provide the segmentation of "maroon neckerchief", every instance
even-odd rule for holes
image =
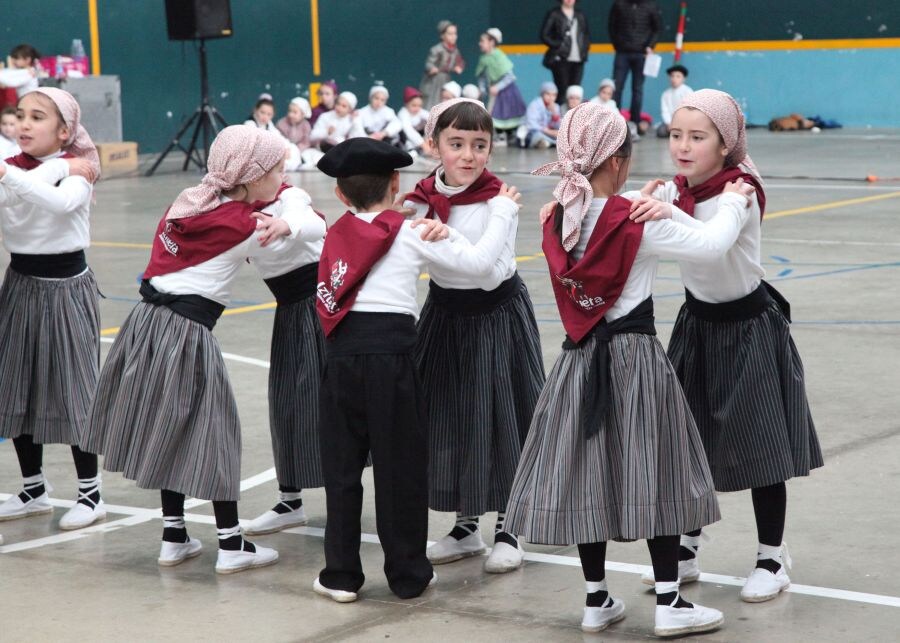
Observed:
[[[164,215],[158,225],[151,251],[150,261],[143,275],[145,279],[176,272],[205,262],[227,251],[245,240],[256,231],[257,221],[250,215],[255,209],[253,204],[239,201],[229,201],[208,212],[199,215],[169,220]]]
[[[552,286],[563,325],[570,339],[578,344],[599,322],[620,297],[639,248],[643,231],[643,224],[636,224],[629,219],[631,201],[614,195],[606,203],[589,238],[585,254],[577,261],[564,249],[559,235],[554,229],[554,216],[544,224],[542,248],[550,271]]]
[[[9,165],[22,169],[26,171],[34,169],[38,167],[42,164],[42,161],[26,153],[23,152],[15,156],[6,159],[5,162]],[[75,158],[72,154],[65,152],[57,158]]]
[[[428,204],[429,208],[425,218],[433,218],[435,213],[442,223],[447,223],[451,207],[455,205],[467,205],[486,201],[498,195],[503,182],[490,172],[485,169],[479,177],[461,193],[450,196],[440,193],[436,188],[436,175],[432,175],[418,182],[413,192],[406,195],[406,199],[417,202]]]
[[[696,186],[688,186],[686,177],[682,175],[675,175],[674,182],[679,194],[673,204],[689,215],[693,216],[695,205],[721,194],[726,183],[740,178],[754,186],[762,219],[765,209],[766,197],[761,184],[756,178],[737,167],[729,167],[722,170],[706,181]]]
[[[387,254],[406,219],[398,211],[386,210],[379,214],[369,223],[348,211],[332,226],[327,234],[319,263],[316,308],[325,336],[329,337],[351,308],[373,265]]]

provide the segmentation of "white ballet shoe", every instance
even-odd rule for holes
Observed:
[[[701,573],[699,567],[698,559],[695,558],[678,562],[678,581],[681,585],[697,581]],[[655,583],[655,578],[652,566],[648,571],[641,575],[641,579],[642,583],[653,586]]]
[[[314,581],[313,587],[314,591],[319,594],[327,597],[339,603],[347,603],[356,601],[358,597],[357,593],[348,591],[328,588],[322,585],[318,577]]]
[[[264,567],[276,563],[279,557],[278,552],[273,549],[255,545],[255,552],[240,550],[227,550],[219,549],[215,571],[220,574],[231,574],[254,568]]]
[[[449,534],[429,547],[426,552],[427,559],[433,564],[445,564],[465,558],[482,554],[486,551],[486,546],[481,537],[480,532],[476,531],[462,539],[458,540]]]
[[[256,518],[250,521],[244,528],[244,533],[248,535],[260,535],[274,533],[293,527],[306,525],[308,521],[303,505],[284,513],[279,513],[273,510],[268,510]]]
[[[782,543],[781,547],[777,548],[760,545],[760,549],[766,553],[758,553],[757,560],[773,559],[781,565],[775,574],[765,568],[755,567],[749,575],[739,595],[744,602],[757,603],[772,600],[789,587],[791,582],[785,569],[791,567],[792,561],[786,543]]]
[[[158,561],[158,565],[167,567],[179,565],[186,560],[198,556],[202,553],[202,543],[197,539],[189,537],[188,541],[184,543],[178,543],[162,541]]]
[[[656,605],[654,635],[662,637],[678,636],[691,633],[706,632],[720,627],[724,622],[724,615],[718,610],[695,604],[689,608],[677,608],[672,606]],[[678,600],[678,594],[672,605]]]
[[[23,503],[17,494],[12,496],[5,501],[0,506],[0,521],[6,521],[31,516],[52,513],[53,508],[49,501],[49,497],[46,491],[42,494]]]
[[[612,624],[625,619],[625,604],[620,600],[609,596],[603,607],[584,607],[584,613],[581,625],[582,631],[592,633],[603,631]]]
[[[517,569],[522,566],[524,559],[524,550],[517,538],[517,547],[514,547],[504,542],[495,542],[493,549],[484,564],[484,571],[490,573],[506,573]]]

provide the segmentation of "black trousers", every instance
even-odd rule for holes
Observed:
[[[566,101],[566,91],[569,86],[574,85],[580,85],[583,77],[584,62],[575,62],[561,61],[552,66],[551,70],[554,82],[558,90],[557,103],[562,106]]]
[[[616,53],[614,59],[614,77],[615,87],[613,98],[619,108],[623,108],[622,99],[622,92],[628,73],[631,72],[631,100],[629,108],[631,115],[631,119],[635,124],[639,124],[642,105],[644,78],[643,70],[645,59],[645,53]]]
[[[377,532],[384,552],[384,571],[392,591],[401,598],[414,598],[425,590],[432,577],[432,567],[425,554],[427,535],[427,412],[412,354],[415,341],[415,331],[411,316],[374,313],[349,313],[336,332],[336,351],[329,345],[320,393],[320,444],[326,491],[327,519],[324,545],[326,565],[318,577],[325,587],[356,592],[365,580],[359,555],[363,493],[361,476],[370,450],[374,475]],[[397,346],[397,352],[355,353],[340,344],[345,340],[368,348],[381,344],[380,350],[391,350],[390,344]],[[371,322],[392,317],[408,317],[403,328],[380,328]]]

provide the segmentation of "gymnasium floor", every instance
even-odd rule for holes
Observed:
[[[754,564],[756,539],[749,493],[721,494],[723,520],[711,527],[701,555],[703,578],[684,589],[685,598],[723,610],[727,623],[703,641],[834,641],[895,640],[900,629],[900,502],[900,415],[897,400],[900,349],[900,182],[864,183],[863,176],[900,176],[900,132],[868,130],[783,134],[753,130],[749,138],[754,160],[769,179],[763,250],[768,277],[793,304],[793,335],[805,362],[809,396],[827,466],[789,484],[787,539],[794,559],[792,591],[767,604],[749,605],[738,600],[742,579]],[[367,579],[357,604],[340,605],[314,594],[310,586],[323,563],[324,492],[314,489],[303,494],[310,526],[255,539],[281,552],[276,566],[224,577],[214,574],[216,543],[210,503],[189,501],[188,532],[204,541],[204,554],[175,568],[161,569],[156,565],[161,527],[158,492],[141,490],[117,474],[104,474],[108,521],[78,532],[60,532],[56,523],[75,497],[75,474],[67,447],[45,448],[45,470],[54,487],[55,514],[0,524],[6,544],[0,548],[0,641],[116,640],[415,641],[523,641],[634,640],[652,636],[654,598],[638,577],[650,560],[644,543],[610,544],[607,570],[611,592],[627,604],[627,618],[601,635],[583,635],[579,628],[584,595],[575,547],[527,546],[527,565],[511,575],[483,574],[481,557],[437,568],[439,583],[416,600],[400,601],[388,591],[376,538],[370,473],[366,474],[362,553]],[[137,298],[137,283],[157,220],[179,189],[197,182],[199,175],[177,172],[173,158],[153,177],[110,179],[98,185],[89,259],[106,299],[102,300],[103,354]],[[242,518],[252,518],[272,505],[276,490],[269,439],[266,387],[273,299],[250,267],[236,283],[233,305],[214,330],[226,355],[242,418],[244,432]],[[520,269],[533,297],[548,369],[559,352],[562,334],[540,250],[536,208],[548,199],[555,180],[528,176],[527,171],[554,157],[553,153],[500,148],[490,167],[525,193],[518,238]],[[666,344],[683,295],[675,263],[661,263],[655,292],[660,339]],[[672,174],[664,142],[646,138],[635,147],[631,186]],[[339,214],[330,179],[315,171],[290,176],[332,220]],[[20,475],[10,440],[0,444],[0,499],[21,489]],[[454,523],[451,514],[431,513],[429,535],[436,540]],[[493,516],[482,521],[485,539],[491,543]],[[410,188],[421,173],[405,173],[403,188]]]

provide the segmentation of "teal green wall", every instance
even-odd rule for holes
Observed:
[[[398,107],[404,85],[418,85],[427,49],[438,40],[434,25],[443,17],[456,21],[460,30],[460,49],[470,65],[461,82],[473,82],[479,32],[489,26],[500,26],[508,43],[535,44],[544,12],[556,3],[545,0],[319,0],[322,76],[312,76],[310,0],[231,0],[235,37],[208,42],[212,100],[230,123],[244,120],[260,92],[272,93],[281,113],[292,96],[305,93],[309,83],[334,77],[342,87],[359,93],[362,104],[373,81],[381,79],[392,92],[391,104]],[[692,67],[691,81],[694,86],[737,87],[732,93],[746,95],[756,121],[788,111],[817,111],[851,125],[900,125],[886,107],[900,104],[900,85],[892,80],[897,74],[873,75],[873,70],[900,69],[900,49],[873,50],[688,54],[685,62]],[[163,0],[99,0],[102,72],[122,78],[124,138],[138,141],[142,152],[158,151],[200,100],[195,44],[167,41]],[[687,41],[806,38],[873,38],[900,37],[900,3],[875,0],[800,5],[779,0],[749,0],[741,3],[718,0],[690,0]],[[80,37],[89,49],[88,0],[43,0],[29,3],[27,12],[19,1],[0,0],[0,51],[28,41],[46,54],[67,53],[72,39]],[[523,92],[528,99],[549,73],[539,65],[540,55],[513,57]],[[581,1],[589,17],[595,42],[607,42],[606,19],[611,0]],[[611,71],[611,56],[593,55],[585,83],[589,88]],[[664,1],[665,40],[671,41],[679,2]],[[648,84],[645,102],[653,114],[664,85],[661,80]],[[879,101],[861,101],[858,97],[871,94],[875,86]]]

